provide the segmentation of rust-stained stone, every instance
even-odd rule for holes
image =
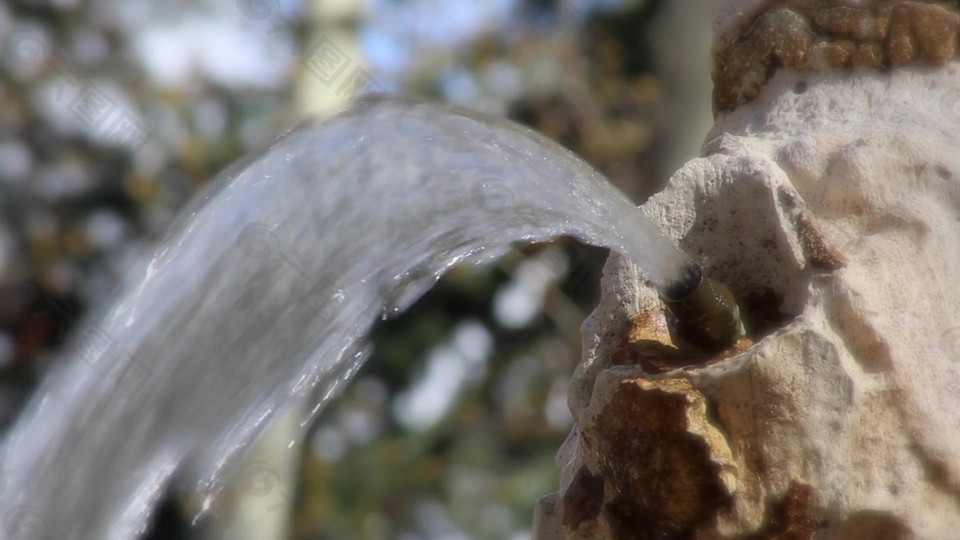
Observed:
[[[908,4],[894,6],[891,16],[891,23],[887,45],[887,55],[891,67],[897,67],[907,64],[913,60],[916,54],[916,48],[913,33],[913,27],[912,20],[914,13]]]
[[[868,43],[858,45],[853,57],[852,62],[854,66],[873,67],[880,67],[883,63],[882,49],[880,45],[875,43]]]
[[[622,380],[596,420],[598,462],[603,476],[614,494],[604,506],[603,511],[615,539],[692,537],[699,526],[708,524],[731,503],[730,485],[734,485],[729,449],[723,436],[707,419],[706,399],[685,378],[654,381],[638,378]]]
[[[959,19],[957,15],[938,5],[916,4],[913,8],[913,29],[920,54],[924,60],[935,65],[943,65],[953,57],[955,52]]]
[[[832,67],[844,66],[848,64],[855,51],[856,45],[851,41],[831,41],[821,40],[811,46],[807,59],[806,67],[816,71],[826,70]]]
[[[810,29],[807,21],[790,10],[784,9],[780,9],[772,11],[770,16],[765,20],[766,32],[770,37],[771,44],[778,60],[784,65],[790,67],[799,67],[803,65],[807,51],[813,38],[813,33]]]
[[[872,29],[873,20],[868,10],[848,7],[835,7],[817,10],[813,14],[813,20],[821,34],[832,35],[842,37],[851,37],[855,39],[865,39]]]
[[[731,348],[716,354],[708,354],[689,346],[676,344],[669,332],[664,314],[661,310],[649,310],[641,313],[634,318],[628,334],[623,343],[612,355],[612,365],[627,366],[639,365],[646,373],[664,373],[677,369],[702,367],[722,361],[743,351],[753,344],[752,340],[746,337],[742,338]]]
[[[824,236],[812,215],[806,211],[801,211],[796,218],[798,237],[804,254],[812,267],[833,272],[845,267],[847,263],[846,257],[826,240]]]
[[[714,49],[714,111],[729,111],[757,96],[761,88],[777,68],[820,71],[853,65],[881,68],[896,68],[919,60],[934,65],[943,65],[955,56],[960,23],[956,3],[942,4],[900,0],[875,4],[869,7],[826,6],[819,3],[790,7],[776,6],[759,13],[741,29],[739,35]]]
[[[957,369],[960,304],[953,282],[960,259],[956,249],[957,201],[951,197],[960,166],[950,135],[956,135],[956,67],[947,70],[909,69],[889,76],[826,77],[831,88],[784,95],[767,110],[725,119],[716,128],[720,138],[676,174],[666,190],[646,203],[642,211],[705,265],[705,274],[723,278],[743,306],[759,344],[734,358],[711,366],[695,365],[652,376],[645,352],[675,346],[667,339],[656,293],[628,259],[611,254],[599,308],[585,325],[585,357],[570,395],[577,426],[559,458],[563,486],[568,486],[582,465],[606,478],[601,515],[547,539],[630,538],[771,539],[827,538],[847,540],[957,538],[960,463],[955,426],[959,425]],[[660,424],[685,423],[690,416],[676,412],[692,393],[668,389],[666,379],[685,379],[707,398],[707,421],[725,435],[734,466],[731,506],[690,503],[689,477],[707,479],[711,470],[702,451],[717,448],[682,426],[669,431]],[[846,270],[829,276],[813,269],[839,266],[842,254],[851,258]],[[804,77],[790,77],[777,87],[785,92]],[[762,196],[748,186],[763,175]],[[864,103],[845,106],[844,97],[857,96]],[[885,48],[886,40],[870,40],[866,45]],[[845,250],[832,258],[831,243]]]
[[[882,5],[877,11],[876,17],[874,21],[873,32],[866,39],[875,42],[881,42],[885,40],[888,35],[890,28],[890,21],[892,16],[893,4],[888,3]]]
[[[760,15],[753,24],[743,33],[744,39],[733,46],[715,53],[714,83],[715,102],[724,103],[737,103],[754,98],[768,77],[768,69],[774,60],[784,65],[795,67],[802,66],[813,34],[806,19],[790,9],[780,8]]]
[[[662,311],[658,310],[648,310],[637,315],[633,320],[626,337],[628,342],[637,342],[642,340],[655,341],[670,347],[674,346]]]
[[[787,210],[796,229],[800,246],[806,259],[812,267],[823,270],[834,271],[845,267],[847,263],[846,257],[826,239],[815,217],[803,204],[799,196],[793,191],[785,189],[779,189],[777,193],[778,202]]]
[[[812,491],[809,485],[794,480],[786,495],[780,500],[773,504],[769,518],[761,531],[748,537],[748,540],[812,540],[818,530],[822,528],[821,523],[808,515]]]

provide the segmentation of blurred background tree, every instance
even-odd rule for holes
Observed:
[[[670,3],[652,0],[265,0],[148,2],[144,0],[16,0],[0,5],[0,409],[0,424],[9,426],[77,318],[104,300],[134,258],[149,251],[187,199],[236,157],[267,142],[304,111],[327,113],[364,88],[416,94],[514,118],[560,142],[594,165],[638,204],[663,185],[672,169],[695,154],[710,122],[706,9],[689,0]],[[402,538],[529,538],[534,501],[559,483],[553,456],[572,426],[565,389],[580,355],[579,325],[595,304],[604,251],[564,238],[550,244],[519,247],[490,268],[456,268],[404,315],[377,325],[373,356],[335,406],[329,407],[294,449],[297,475],[274,469],[253,489],[240,483],[267,511],[290,521],[281,536],[295,539]],[[198,504],[189,494],[171,493],[150,534],[153,539],[223,535],[224,526],[187,526]]]

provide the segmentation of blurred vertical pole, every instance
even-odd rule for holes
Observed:
[[[357,30],[362,14],[362,0],[305,0],[308,4],[308,29],[304,54],[311,56],[300,63],[295,90],[295,105],[299,113],[326,116],[344,108],[348,103],[352,93],[338,91],[354,69],[363,65]],[[316,49],[321,42],[329,44],[333,66],[328,70],[326,65],[317,62],[317,55],[322,55],[326,49]]]
[[[664,89],[665,121],[661,127],[670,126],[666,132],[667,142],[658,169],[670,175],[690,159],[699,156],[704,137],[712,127],[713,121],[711,94],[713,86],[710,75],[711,25],[711,3],[707,0],[664,0],[659,7],[659,12],[651,23],[653,48],[655,59]]]
[[[308,398],[296,402],[271,425],[250,451],[240,469],[239,485],[235,491],[230,514],[224,521],[225,529],[220,532],[219,537],[232,540],[279,540],[295,537],[291,522],[299,478],[304,430],[300,425],[312,406]],[[305,0],[306,34],[294,86],[294,107],[298,116],[328,116],[346,107],[353,92],[339,91],[352,70],[360,67],[362,60],[357,34],[357,26],[362,14],[362,0]]]

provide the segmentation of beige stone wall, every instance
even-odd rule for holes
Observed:
[[[960,269],[960,64],[953,61],[956,3],[856,3],[860,12],[825,2],[763,3],[718,1],[715,26],[723,31],[715,49],[717,120],[700,157],[689,162],[641,210],[737,295],[751,325],[750,337],[722,355],[707,356],[673,341],[659,300],[631,263],[613,255],[606,265],[601,304],[584,325],[584,356],[571,388],[570,407],[578,424],[556,458],[563,476],[558,492],[544,497],[538,510],[536,538],[705,538],[960,539]],[[880,44],[880,65],[854,64],[863,44]],[[839,41],[849,56],[819,64],[818,50],[833,50]],[[887,13],[876,40],[857,37]]]

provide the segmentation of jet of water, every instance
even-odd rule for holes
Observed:
[[[363,338],[378,316],[405,309],[455,263],[488,261],[518,241],[543,241],[564,234],[617,250],[638,264],[652,281],[662,286],[678,279],[687,259],[599,174],[573,154],[536,133],[511,122],[451,106],[380,96],[322,123],[305,123],[287,133],[268,149],[235,163],[194,200],[152,257],[130,274],[103,310],[88,319],[5,442],[0,504],[4,530],[11,537],[27,529],[52,538],[131,539],[142,533],[151,510],[173,474],[190,462],[200,480],[189,488],[210,494],[220,489],[225,468],[277,411],[319,387],[323,396],[315,412],[348,381],[362,363],[368,346]]]

